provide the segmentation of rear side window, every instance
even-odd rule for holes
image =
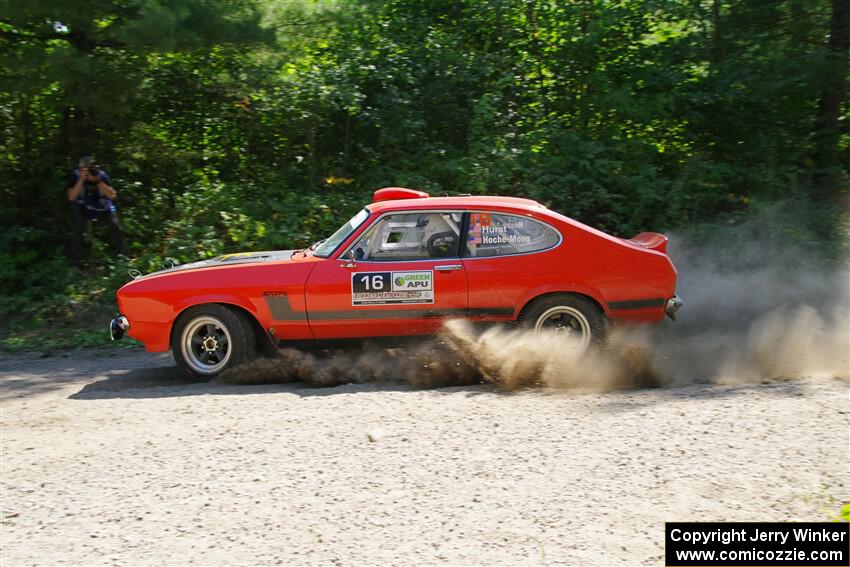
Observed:
[[[477,212],[470,214],[466,240],[467,244],[466,257],[487,257],[536,252],[555,247],[561,240],[560,234],[553,228],[541,222],[526,217],[504,214]]]

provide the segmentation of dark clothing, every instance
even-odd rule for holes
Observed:
[[[116,214],[107,211],[95,212],[86,212],[85,208],[74,206],[74,223],[71,246],[70,256],[71,264],[80,267],[83,239],[87,225],[89,221],[100,221],[106,224],[109,228],[111,239],[113,256],[123,253],[124,236],[122,231]]]
[[[97,184],[88,181],[84,181],[80,194],[76,200],[76,204],[81,207],[90,212],[89,218],[96,218],[90,214],[108,211],[112,213],[118,212],[112,200],[101,194],[100,190]],[[71,188],[77,183],[80,174],[78,169],[76,169],[69,174],[65,187]],[[111,185],[109,177],[106,172],[101,170],[98,176],[100,180],[106,182],[107,185]]]
[[[70,254],[71,265],[79,267],[81,263],[83,239],[89,221],[96,222],[102,222],[108,226],[110,233],[113,255],[123,254],[124,238],[116,213],[117,209],[111,199],[101,195],[100,190],[95,183],[84,182],[80,195],[72,205],[74,213],[73,226]],[[67,189],[73,187],[79,178],[79,170],[74,170],[68,177]],[[105,172],[101,171],[99,175],[100,179],[110,184],[109,177]]]

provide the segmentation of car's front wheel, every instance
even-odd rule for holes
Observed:
[[[559,294],[542,297],[536,300],[527,307],[520,316],[520,322],[525,326],[532,329],[536,332],[548,332],[563,336],[574,344],[577,351],[582,352],[592,344],[597,344],[603,342],[607,329],[607,319],[602,311],[595,302],[586,297],[573,294]]]
[[[190,377],[198,379],[209,379],[253,357],[255,353],[254,331],[250,323],[243,314],[225,306],[217,304],[208,304],[190,308],[179,316],[172,331],[171,346],[175,361],[182,372]]]

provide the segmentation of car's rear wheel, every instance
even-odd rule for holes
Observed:
[[[243,313],[218,304],[208,304],[191,308],[182,313],[175,324],[171,340],[172,353],[179,368],[187,376],[198,379],[209,379],[228,369],[235,367],[254,356],[256,343],[252,326]]]
[[[526,327],[532,329],[536,332],[547,332],[562,335],[571,342],[577,351],[582,352],[591,345],[603,342],[607,329],[607,319],[598,305],[587,297],[571,294],[558,294],[543,297],[530,304],[520,316],[520,322]]]

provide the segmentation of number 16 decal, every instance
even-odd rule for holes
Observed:
[[[404,272],[362,272],[352,274],[352,306],[360,306],[398,304],[434,304],[433,271],[420,270]]]
[[[377,273],[357,273],[353,274],[352,283],[352,289],[354,293],[376,291],[383,291],[386,287],[386,282],[388,282],[391,276],[391,272],[379,272]]]

